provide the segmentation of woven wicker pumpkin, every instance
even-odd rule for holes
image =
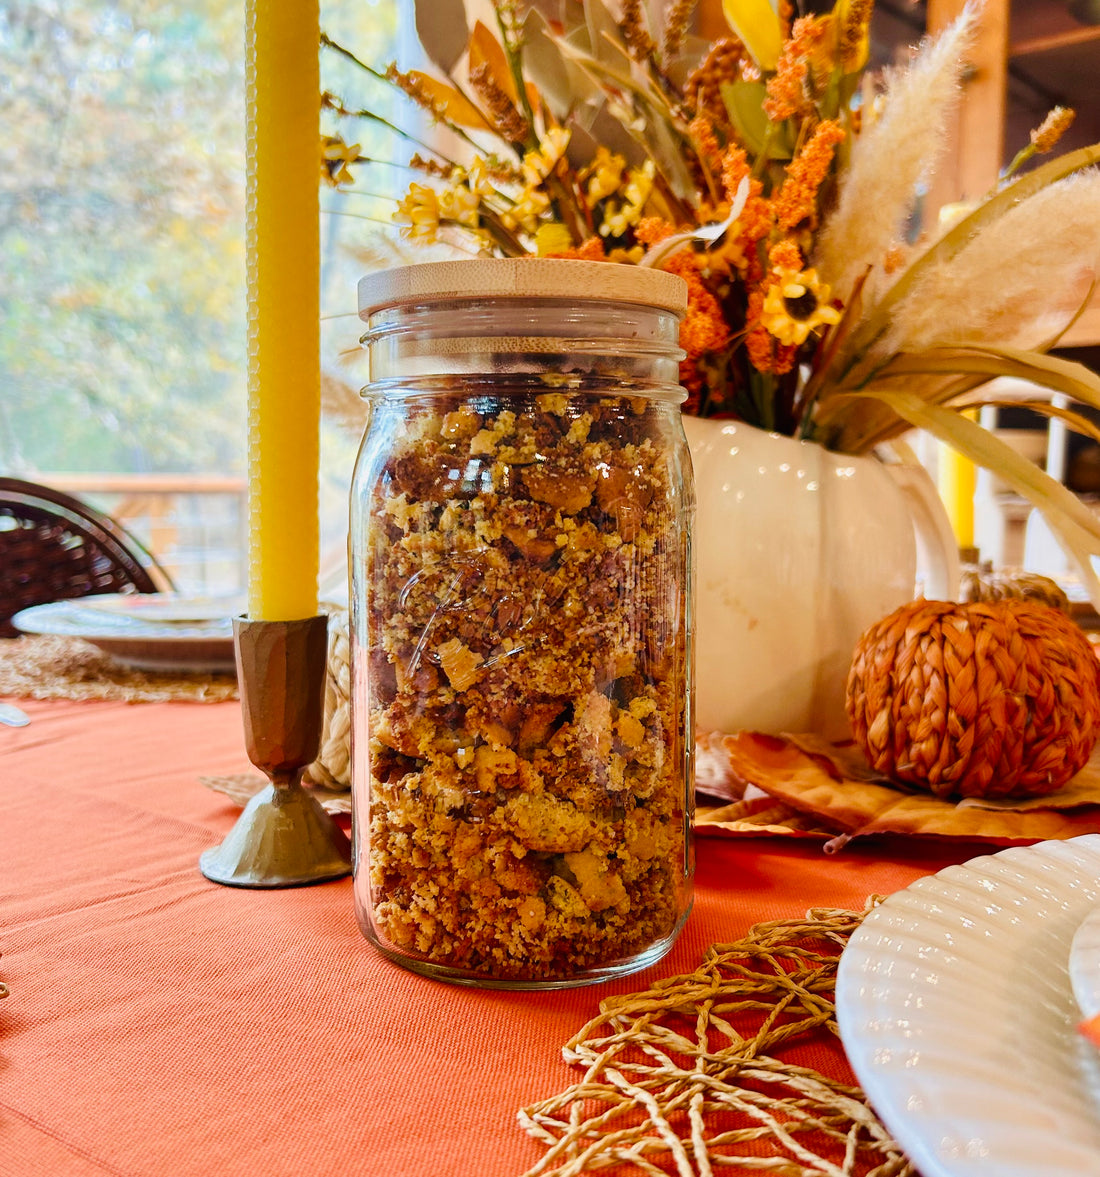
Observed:
[[[846,705],[852,730],[873,768],[891,778],[927,789],[937,796],[982,797],[1033,796],[1055,792],[1085,765],[1100,732],[1100,664],[1087,638],[1064,613],[1033,601],[1008,599],[964,604],[919,600],[905,605],[869,629],[858,641],[847,683]]]
[[[970,566],[963,568],[960,581],[959,600],[963,602],[1000,600],[1008,598],[1026,599],[1046,604],[1068,614],[1071,610],[1067,595],[1053,579],[1021,569],[1004,569],[994,572]]]

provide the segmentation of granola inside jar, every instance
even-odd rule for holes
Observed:
[[[595,262],[519,259],[424,264],[362,280],[359,306],[371,359],[370,420],[357,463],[351,498],[352,757],[356,912],[363,932],[381,951],[410,968],[451,981],[516,988],[583,984],[646,967],[669,949],[690,909],[692,877],[691,469],[679,416],[678,324],[686,296],[680,279],[655,271]]]

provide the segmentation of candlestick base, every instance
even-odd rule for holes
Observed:
[[[318,801],[301,787],[302,773],[318,754],[322,732],[325,675],[327,670],[327,617],[320,616],[299,621],[277,622],[234,619],[234,637],[247,750],[251,762],[269,777],[270,785],[252,798],[224,842],[200,855],[199,868],[209,880],[225,885],[253,888],[277,888],[304,885],[349,875],[351,854],[349,839]]]

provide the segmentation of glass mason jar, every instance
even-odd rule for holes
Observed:
[[[687,916],[692,894],[693,751],[690,538],[695,494],[680,414],[678,323],[685,306],[685,284],[670,274],[629,266],[555,259],[503,259],[421,264],[365,278],[358,291],[370,363],[370,418],[352,481],[350,531],[354,891],[357,916],[365,936],[386,955],[413,970],[451,981],[505,988],[557,988],[608,978],[652,964],[668,950]]]

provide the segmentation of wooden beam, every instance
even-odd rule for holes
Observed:
[[[989,0],[982,13],[978,36],[969,58],[970,72],[964,83],[963,98],[951,132],[953,143],[932,182],[925,225],[932,225],[943,204],[978,199],[996,182],[1002,164],[1004,147],[1004,117],[1008,54],[1009,0]],[[965,0],[928,0],[928,31],[935,34],[961,14]]]
[[[1014,58],[1037,54],[1072,46],[1100,41],[1100,26],[1090,26],[1060,31],[1053,34],[1029,38],[1010,45],[1009,55]]]

